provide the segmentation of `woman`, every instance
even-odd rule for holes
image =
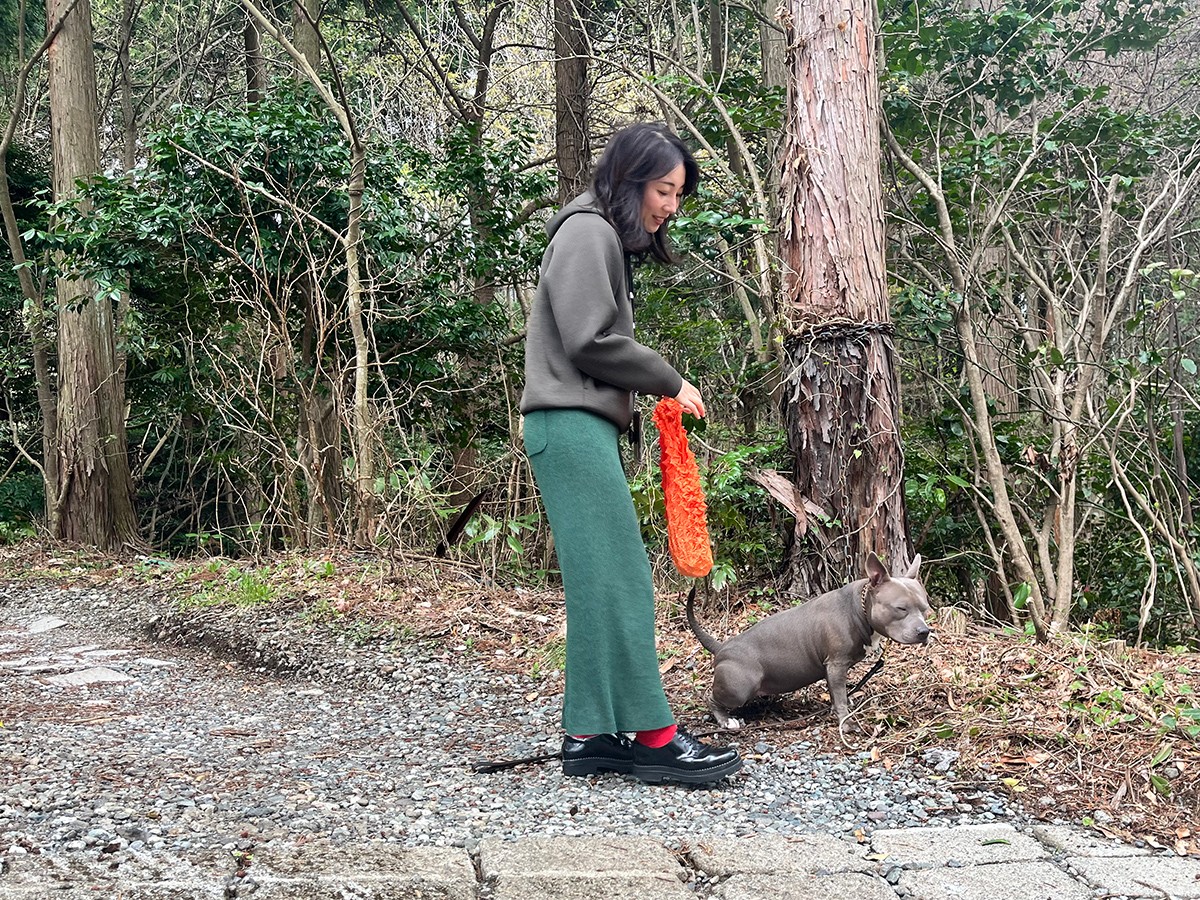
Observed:
[[[698,183],[698,167],[682,141],[662,124],[640,123],[615,133],[596,167],[592,189],[565,206],[547,226],[550,237],[527,330],[525,388],[521,403],[525,447],[546,507],[564,583],[567,613],[563,770],[569,776],[608,771],[629,773],[646,782],[712,783],[738,770],[742,763],[735,749],[707,746],[676,726],[661,683],[654,637],[654,599],[650,567],[619,455],[618,436],[631,427],[636,393],[675,397],[690,415],[705,415],[701,393],[657,353],[634,340],[631,256],[648,254],[663,262],[674,262],[666,242],[666,223]]]

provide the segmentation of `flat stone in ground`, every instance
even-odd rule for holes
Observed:
[[[186,884],[168,883],[148,884],[112,884],[110,893],[98,891],[94,887],[76,886],[63,889],[54,886],[30,887],[0,885],[0,897],[4,900],[97,900],[101,898],[119,898],[123,900],[223,900],[224,893],[218,884],[211,887]]]
[[[1080,857],[1068,859],[1068,863],[1094,885],[1103,887],[1111,893],[1134,897],[1149,897],[1160,898],[1167,896],[1181,900],[1197,900],[1200,896],[1200,859],[1153,856],[1121,859]]]
[[[1139,848],[1105,837],[1094,832],[1066,826],[1039,825],[1033,827],[1033,833],[1036,838],[1049,848],[1074,856],[1101,857],[1122,857],[1147,855],[1151,852],[1146,848]]]
[[[61,893],[69,887],[88,890],[92,898],[111,893],[113,884],[220,884],[223,878],[232,873],[235,867],[228,851],[217,848],[190,852],[187,858],[164,852],[124,852],[118,856],[99,854],[94,850],[51,854],[14,854],[3,857],[4,870],[0,877],[0,886],[25,888],[55,888]]]
[[[120,891],[111,895],[122,900],[224,900],[225,894],[220,884],[202,885],[187,883],[167,883],[119,885]],[[90,895],[95,900],[96,894]]]
[[[88,891],[93,898],[106,893],[119,876],[106,869],[106,865],[94,853],[86,855],[78,853],[63,855],[35,854],[8,855],[3,859],[4,870],[0,877],[0,887],[27,890],[40,889],[53,892],[54,897],[64,895],[70,890]],[[140,877],[133,879],[139,881],[152,880]]]
[[[47,615],[36,618],[26,626],[26,631],[30,634],[40,634],[68,624],[68,622],[62,619],[52,615]]]
[[[456,900],[473,900],[477,893],[476,874],[467,852],[460,848],[407,848],[378,842],[352,845],[335,844],[322,841],[302,845],[270,846],[254,851],[248,872],[258,886],[252,895],[258,900],[338,900],[345,896],[361,897],[365,900],[424,900],[428,898],[452,898]]]
[[[845,900],[850,897],[856,900],[895,900],[896,894],[880,879],[857,873],[817,876],[797,872],[790,874],[753,874],[733,876],[719,888],[717,896],[723,900]]]
[[[484,879],[495,883],[494,900],[594,900],[597,896],[609,900],[677,900],[691,896],[682,883],[687,874],[674,856],[659,842],[649,838],[624,837],[602,838],[555,837],[524,839],[516,842],[485,838],[480,844],[481,873]]]
[[[903,873],[898,886],[906,890],[909,900],[1049,900],[1093,900],[1092,891],[1049,862],[1032,862],[1005,863],[957,868],[944,867]]]
[[[601,875],[590,877],[583,874],[571,876],[510,876],[499,879],[491,895],[494,900],[602,900],[687,900],[696,897],[674,875],[666,874],[633,876]]]
[[[1050,854],[1039,842],[1007,825],[979,825],[940,828],[880,830],[873,833],[871,841],[875,852],[887,854],[892,863],[910,867],[942,866],[951,861],[967,865],[1028,861],[1046,858]]]
[[[466,851],[460,848],[408,848],[380,842],[343,844],[321,841],[304,844],[262,847],[253,851],[251,864],[248,870],[254,878],[266,877],[293,879],[319,875],[326,878],[342,877],[403,878],[419,873],[427,879],[440,879],[448,882],[466,878],[475,883],[474,868]]]
[[[236,895],[251,900],[434,900],[477,900],[476,886],[431,884],[419,881],[356,879],[342,879],[311,881],[270,881],[258,883],[253,891]]]
[[[104,666],[97,666],[58,675],[48,676],[43,680],[47,685],[58,686],[82,686],[100,683],[131,681],[131,677],[120,671]]]
[[[667,874],[678,880],[685,878],[685,872],[674,856],[659,842],[649,838],[627,837],[556,837],[523,839],[519,841],[486,838],[479,843],[482,875],[486,879],[520,876],[562,877],[567,876],[639,876]]]
[[[839,839],[822,835],[799,835],[793,838],[770,834],[747,839],[733,838],[717,838],[698,840],[690,844],[687,855],[695,867],[706,874],[719,877],[742,874],[795,872],[812,874],[863,871],[869,871],[873,865],[864,859],[866,848],[860,848]]]

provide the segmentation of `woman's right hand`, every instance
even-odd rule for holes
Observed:
[[[705,407],[700,392],[684,378],[681,389],[674,399],[679,402],[684,412],[699,418],[703,418],[705,414]]]

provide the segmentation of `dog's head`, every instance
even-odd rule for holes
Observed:
[[[869,593],[867,603],[868,617],[873,630],[903,644],[921,644],[927,642],[930,634],[927,618],[931,610],[926,592],[918,577],[921,558],[918,554],[904,576],[892,577],[878,557],[873,552],[868,557],[866,569],[869,582]]]

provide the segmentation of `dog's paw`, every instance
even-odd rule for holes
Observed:
[[[849,734],[858,735],[862,733],[862,727],[853,717],[848,716],[839,720],[839,731],[844,734]]]
[[[724,721],[719,723],[723,729],[730,731],[738,731],[742,730],[744,726],[742,721],[734,717],[729,717]]]

